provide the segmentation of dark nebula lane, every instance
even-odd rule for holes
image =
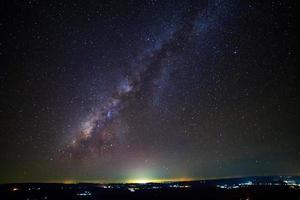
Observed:
[[[113,141],[117,139],[113,129],[109,134],[106,129],[111,129],[115,119],[120,117],[120,113],[125,110],[130,109],[128,106],[133,104],[127,101],[134,101],[144,96],[142,101],[146,101],[150,98],[151,99],[154,82],[160,78],[164,69],[168,61],[175,58],[189,42],[189,39],[194,30],[194,26],[200,11],[203,11],[205,8],[199,11],[198,6],[190,6],[185,12],[183,22],[167,41],[164,41],[159,49],[149,53],[151,55],[145,55],[145,58],[141,58],[141,62],[135,71],[130,75],[125,78],[112,94],[113,95],[106,104],[102,105],[100,109],[89,118],[88,121],[84,122],[82,129],[70,145],[68,145],[67,150],[63,150],[62,153],[68,156],[81,157],[88,157],[90,153],[100,155]],[[143,60],[147,60],[147,62],[143,62]]]

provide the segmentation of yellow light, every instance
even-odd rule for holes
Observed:
[[[76,181],[72,180],[65,180],[64,179],[63,184],[76,184]]]
[[[20,189],[18,188],[12,188],[12,191],[18,191]]]
[[[178,182],[191,181],[194,179],[188,178],[180,178],[164,179],[150,179],[143,178],[139,179],[130,179],[124,182],[129,183],[136,183],[141,184],[152,183],[156,183],[173,182]]]
[[[151,180],[145,179],[138,179],[133,181],[136,183],[143,184],[145,184],[151,182]]]

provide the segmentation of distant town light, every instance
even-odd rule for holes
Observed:
[[[77,193],[77,196],[91,196],[92,195],[91,192],[87,191],[85,191],[83,192]]]

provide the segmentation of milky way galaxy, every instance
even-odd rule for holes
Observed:
[[[147,101],[147,99],[151,99],[156,80],[160,79],[163,71],[167,64],[170,64],[171,60],[179,54],[181,50],[185,48],[189,42],[189,38],[193,32],[197,17],[199,16],[199,5],[193,4],[193,6],[189,7],[185,14],[182,25],[174,32],[168,40],[163,42],[160,48],[142,57],[140,63],[132,73],[126,77],[116,89],[117,90],[112,92],[113,96],[97,111],[90,116],[87,121],[83,123],[82,128],[80,132],[68,147],[67,151],[62,153],[67,153],[72,156],[79,157],[89,156],[90,153],[94,153],[100,155],[107,149],[112,147],[114,142],[118,139],[114,125],[114,120],[119,117],[122,112],[127,109],[132,104],[131,101]],[[143,96],[147,96],[144,99]]]
[[[0,182],[60,182],[65,181],[122,182],[128,180],[184,180],[255,175],[296,175],[300,173],[299,95],[297,82],[298,60],[296,54],[297,40],[295,3],[284,1],[190,0],[152,0],[108,1],[88,0],[56,1],[25,0],[6,3],[0,6],[7,14],[0,18],[0,29],[4,36],[0,42],[0,56],[4,62],[0,68]]]

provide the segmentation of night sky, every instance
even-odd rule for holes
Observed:
[[[140,1],[65,1],[14,0],[1,2],[0,81],[0,182],[123,182],[133,180],[182,179],[200,179],[257,175],[300,175],[299,94],[296,69],[299,64],[296,55],[296,48],[299,44],[296,28],[296,3],[284,1],[237,1],[231,0],[201,1],[181,0],[160,1],[156,0]]]

